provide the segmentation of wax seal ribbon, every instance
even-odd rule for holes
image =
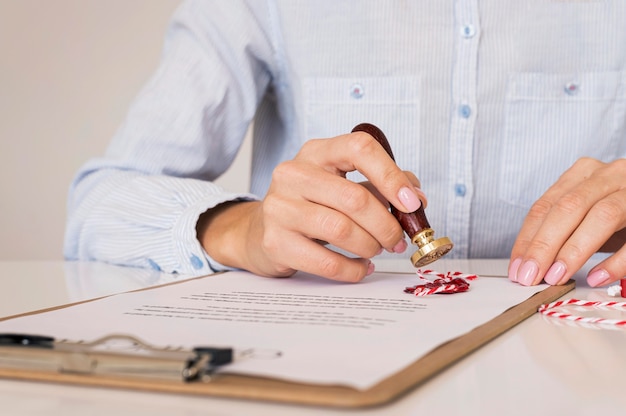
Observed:
[[[442,273],[431,270],[424,270],[418,269],[416,273],[424,283],[405,288],[403,292],[413,294],[416,296],[425,296],[435,294],[447,294],[460,293],[469,290],[470,284],[468,282],[475,279],[479,276],[471,274],[464,274],[458,271],[452,272]],[[433,277],[431,280],[427,276]]]
[[[626,302],[604,301],[606,302],[596,301],[590,301],[573,299],[557,301],[547,304],[541,305],[538,312],[546,316],[581,323],[586,323],[610,325],[614,325],[626,328],[626,319],[610,319],[598,317],[585,317],[565,312],[558,308],[566,306],[575,306],[579,308],[592,309],[614,309],[626,311]]]

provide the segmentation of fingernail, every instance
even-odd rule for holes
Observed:
[[[415,187],[414,189],[418,196],[419,201],[420,199],[420,204],[424,206],[425,209],[427,206],[427,199],[425,193],[419,188]]]
[[[530,260],[523,263],[520,267],[517,274],[517,282],[525,286],[529,286],[533,284],[538,273],[538,265],[533,261]]]
[[[409,212],[413,212],[417,210],[421,206],[421,202],[417,195],[407,187],[402,187],[398,193],[398,198],[400,201]]]
[[[366,276],[372,275],[375,269],[375,265],[374,263],[370,261],[368,265],[368,270],[367,268]]]
[[[509,279],[514,282],[517,282],[517,273],[522,260],[521,258],[516,258],[511,264],[509,268],[508,275]]]
[[[392,250],[395,253],[402,253],[406,250],[408,245],[404,239],[402,239],[396,244]]]
[[[606,283],[610,279],[610,275],[607,271],[603,269],[598,270],[594,271],[587,276],[587,281],[590,286],[593,287],[601,286]]]
[[[544,278],[545,282],[551,285],[557,285],[561,280],[565,274],[567,270],[565,264],[560,261],[556,261],[550,268],[546,274]]]

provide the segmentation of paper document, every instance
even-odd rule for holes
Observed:
[[[284,379],[289,381],[347,386],[365,390],[406,367],[438,346],[466,333],[548,286],[523,287],[504,278],[482,277],[472,281],[469,292],[455,294],[418,297],[403,292],[404,288],[421,283],[414,273],[375,273],[358,284],[340,283],[301,273],[288,278],[264,278],[245,272],[229,272],[152,289],[121,294],[61,309],[0,322],[0,332],[14,332],[47,335],[60,339],[89,341],[111,333],[131,334],[155,346],[226,346],[235,348],[237,360],[224,371]]]

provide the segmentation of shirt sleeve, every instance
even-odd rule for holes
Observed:
[[[225,201],[259,199],[254,195],[228,192],[211,182],[227,169],[235,157],[258,105],[271,81],[272,46],[263,26],[264,16],[242,2],[208,2],[190,1],[182,4],[173,17],[168,29],[162,58],[158,69],[132,104],[125,121],[114,137],[103,157],[88,161],[79,171],[70,187],[64,253],[68,260],[94,260],[127,266],[150,267],[164,272],[201,274],[226,269],[206,254],[196,237],[196,224],[200,214]]]

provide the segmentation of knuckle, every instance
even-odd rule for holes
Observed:
[[[345,212],[351,213],[352,212],[358,212],[364,210],[367,206],[370,200],[370,192],[363,186],[355,184],[347,181],[340,193],[340,200]]]
[[[349,221],[346,217],[334,215],[327,215],[320,218],[320,228],[323,235],[333,242],[342,242],[347,240],[352,233],[352,227]]]
[[[391,217],[389,222],[389,226],[383,227],[382,228],[378,237],[380,242],[384,247],[388,247],[393,244],[397,243],[404,236],[404,232],[401,227],[398,221]]]
[[[527,251],[531,253],[537,253],[541,254],[542,257],[553,250],[552,246],[549,242],[542,240],[535,239],[530,242],[528,246],[528,250]]]
[[[591,157],[585,156],[583,156],[576,160],[576,161],[573,166],[578,167],[582,166],[585,167],[595,165],[599,162],[597,159]]]
[[[618,159],[608,164],[606,164],[604,169],[602,169],[603,174],[608,178],[616,179],[617,178],[623,178],[626,174],[626,158],[621,158],[623,159]],[[624,185],[622,185],[620,189],[624,189]]]
[[[577,264],[583,259],[586,254],[586,250],[582,247],[575,243],[568,242],[561,251],[560,256],[565,257],[568,264]]]
[[[530,208],[528,213],[528,217],[532,219],[541,219],[545,217],[551,210],[553,205],[550,201],[544,198],[540,198]]]
[[[297,163],[292,160],[282,162],[275,167],[272,173],[272,182],[283,183],[293,178],[297,175],[298,171],[297,167]]]
[[[318,150],[319,145],[325,140],[323,139],[310,139],[305,142],[301,147],[299,152],[298,153],[299,156],[306,155],[311,153],[315,154]]]
[[[578,172],[591,172],[595,170],[600,166],[604,165],[604,163],[592,157],[584,156],[575,161],[575,162],[572,166],[571,170]]]
[[[624,214],[623,209],[619,202],[613,199],[604,199],[595,204],[593,209],[593,213],[596,218],[603,223],[608,224],[617,224],[622,222]]]
[[[420,181],[414,173],[410,171],[404,171],[403,173],[408,177],[411,183],[415,186],[419,188],[421,188],[421,183]]]
[[[399,180],[401,177],[400,172],[396,165],[394,164],[380,172],[380,176],[382,184],[390,187],[388,188],[393,188],[397,187]]]
[[[566,215],[570,215],[576,213],[582,207],[586,205],[586,200],[584,196],[579,193],[575,192],[571,192],[564,195],[559,199],[555,205],[556,209]]]
[[[320,260],[319,267],[320,272],[322,276],[335,280],[338,280],[339,274],[341,270],[341,267],[337,259],[333,256],[326,256]]]
[[[366,155],[376,151],[376,148],[380,145],[373,137],[366,133],[362,132],[356,132],[350,136],[349,141],[349,148],[352,154],[362,155]]]
[[[618,159],[613,162],[612,163],[611,165],[615,167],[618,171],[622,172],[626,172],[626,158],[621,158],[623,159]]]
[[[603,163],[594,158],[588,157],[581,157],[574,162],[569,169],[568,169],[561,175],[561,179],[568,178],[579,181],[582,180],[587,179],[598,169],[599,165],[603,165]]]
[[[264,221],[269,221],[273,224],[277,220],[284,216],[285,212],[287,212],[289,208],[289,204],[281,198],[273,194],[266,196],[263,202],[262,207],[262,216]],[[268,228],[272,227],[265,227]]]
[[[395,163],[387,166],[377,171],[376,176],[377,182],[376,187],[377,191],[383,194],[388,194],[390,195],[396,193],[393,191],[400,188],[404,184],[406,180],[404,176]]]

